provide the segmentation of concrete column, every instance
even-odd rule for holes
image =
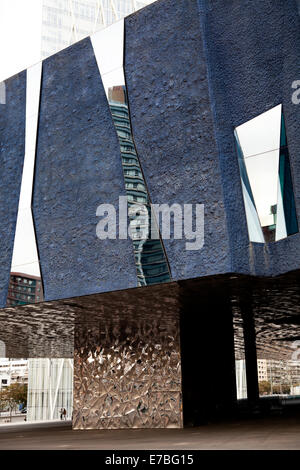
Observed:
[[[181,292],[181,317],[180,321],[181,339],[181,353],[183,400],[183,417],[185,426],[192,425],[196,426],[217,419],[229,418],[233,416],[237,400],[236,391],[234,341],[232,313],[229,294],[219,283],[207,284],[206,282],[198,283],[197,287],[191,287],[193,281],[189,281],[189,286],[183,282]]]

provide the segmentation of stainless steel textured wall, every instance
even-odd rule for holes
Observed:
[[[74,396],[73,429],[157,428],[182,427],[181,406],[181,371],[179,337],[179,324],[178,313],[167,313],[163,315],[153,312],[141,312],[137,310],[130,313],[112,312],[101,316],[97,327],[82,326],[76,329],[74,364]]]

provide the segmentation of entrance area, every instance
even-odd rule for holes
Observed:
[[[298,286],[299,272],[287,275],[274,278],[256,278],[234,275],[203,278],[49,302],[9,307],[0,311],[2,349],[8,357],[30,358],[33,362],[39,358],[47,362],[51,359],[59,365],[51,372],[62,376],[63,365],[74,363],[72,390],[73,394],[72,408],[72,425],[74,430],[138,428],[180,428],[248,418],[297,415],[300,399],[300,363],[299,359],[300,317],[300,291]],[[49,393],[44,395],[44,406],[49,408]],[[51,394],[59,396],[60,389],[53,386]],[[59,419],[55,408],[53,418]],[[33,395],[27,405],[32,406]],[[42,420],[44,410],[39,410]]]

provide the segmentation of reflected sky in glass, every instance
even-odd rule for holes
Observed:
[[[37,302],[42,300],[42,288],[40,268],[35,234],[31,206],[33,185],[36,145],[40,92],[42,64],[38,63],[27,70],[26,91],[26,118],[25,141],[25,152],[21,185],[17,219],[12,259],[10,281],[7,301],[7,305],[17,305]]]
[[[261,242],[261,243],[280,240],[298,231],[296,212],[293,192],[288,149],[286,138],[286,133],[282,107],[281,104],[234,129],[237,147],[243,194],[250,241]]]
[[[249,179],[257,211],[260,221],[262,227],[272,225],[274,218],[271,212],[271,206],[277,205],[277,191],[280,141],[281,104],[267,112],[236,128],[237,133],[242,150]]]

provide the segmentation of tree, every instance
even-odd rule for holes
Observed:
[[[287,384],[277,384],[273,386],[273,393],[276,394],[290,394],[290,386]]]
[[[1,391],[0,396],[0,405],[2,409],[8,408],[10,412],[10,420],[11,418],[12,412],[17,405],[22,404],[25,406],[27,405],[27,385],[23,384],[15,383],[17,384],[12,384]]]
[[[15,403],[15,405],[22,404],[25,406],[27,405],[27,386],[26,384],[14,383],[16,384],[11,384],[7,389],[9,396]]]
[[[7,408],[7,404],[6,399],[5,389],[0,391],[0,412],[5,410]]]
[[[259,394],[262,395],[266,395],[270,394],[271,390],[271,386],[270,382],[266,381],[260,381],[259,384]]]

